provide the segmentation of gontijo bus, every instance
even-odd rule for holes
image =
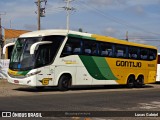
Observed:
[[[152,46],[134,43],[123,40],[116,39],[111,37],[79,32],[74,31],[60,30],[43,30],[41,31],[30,32],[20,36],[15,43],[8,44],[4,46],[3,53],[5,53],[7,46],[14,45],[10,61],[8,73],[8,82],[18,84],[38,87],[51,86],[58,86],[60,90],[67,90],[69,86],[74,85],[112,85],[125,84],[129,87],[138,87],[144,84],[149,83],[154,83],[156,78],[157,58],[157,48]]]

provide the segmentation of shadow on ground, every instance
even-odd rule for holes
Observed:
[[[134,88],[127,88],[126,85],[102,85],[100,86],[74,86],[70,88],[69,87],[69,91],[74,91],[89,90],[98,90],[96,91],[101,90],[108,90],[106,89],[110,90],[114,89],[119,90],[117,89],[121,90],[125,89],[123,90],[130,89],[136,89]],[[44,92],[59,91],[59,92],[61,91],[57,88],[59,87],[45,87],[41,88],[43,87],[38,88],[34,87],[19,87],[12,90],[20,91],[33,92]],[[149,85],[145,85],[141,88],[135,88],[138,89],[148,88],[152,88],[155,86]],[[62,92],[64,92],[63,90]]]

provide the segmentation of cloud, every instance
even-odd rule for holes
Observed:
[[[138,16],[143,16],[147,14],[147,10],[146,12],[144,6],[140,5],[134,5],[136,6],[131,6],[127,8],[126,7],[126,11],[128,14],[132,14]]]
[[[118,6],[123,5],[125,7],[126,5],[126,8],[129,4],[129,6],[142,5],[146,6],[149,5],[160,4],[160,0],[86,0],[88,3],[93,5],[100,6],[98,5],[103,6],[113,6],[117,5]]]
[[[155,5],[160,4],[160,0],[128,0],[128,4],[131,6],[140,5],[146,6],[151,5]]]
[[[123,4],[124,6],[127,2],[127,0],[88,0],[88,4],[89,3],[93,5],[100,6],[108,6],[119,5]]]
[[[116,36],[118,32],[118,30],[112,27],[108,27],[106,28],[101,32],[104,34],[110,36]]]

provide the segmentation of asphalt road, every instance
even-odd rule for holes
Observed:
[[[39,91],[34,88],[29,87],[12,85],[5,82],[2,82],[0,86],[0,111],[10,111],[14,112],[18,111],[20,113],[27,111],[31,112],[35,111],[36,112],[40,112],[44,115],[48,115],[48,118],[43,118],[41,119],[68,120],[116,120],[114,119],[121,120],[146,120],[150,119],[153,120],[160,119],[160,84],[153,84],[147,85],[143,88],[137,88],[129,89],[124,86],[109,86],[105,87],[101,86],[92,87],[86,88],[88,87],[73,88],[66,92],[61,92],[56,88],[47,88],[41,91]],[[152,113],[159,116],[157,117],[136,117],[136,114],[146,115]],[[74,112],[79,112],[81,111],[83,115],[77,116]],[[64,117],[56,117],[57,113]],[[68,115],[73,110],[74,115]],[[68,116],[65,116],[67,111]],[[8,118],[0,118],[3,119],[10,119]],[[58,112],[62,110],[64,112]],[[16,119],[15,117],[11,119]]]

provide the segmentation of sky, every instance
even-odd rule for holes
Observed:
[[[85,32],[104,35],[113,37],[121,39],[126,39],[126,33],[128,32],[129,41],[134,42],[152,45],[156,46],[160,51],[160,0],[73,0],[70,4],[71,8],[72,7],[76,9],[70,12],[70,22],[69,26],[71,30],[76,30],[76,32],[80,28]],[[37,10],[37,6],[35,3],[36,0],[0,0],[0,11],[2,20],[2,24],[3,28],[13,29],[28,30],[32,31],[37,30],[37,16],[36,12]],[[45,17],[41,17],[41,29],[66,29],[66,12],[63,7],[66,6],[66,2],[63,0],[47,0],[47,4],[42,4],[42,7],[46,7],[45,13]],[[4,15],[2,14],[7,13]]]

